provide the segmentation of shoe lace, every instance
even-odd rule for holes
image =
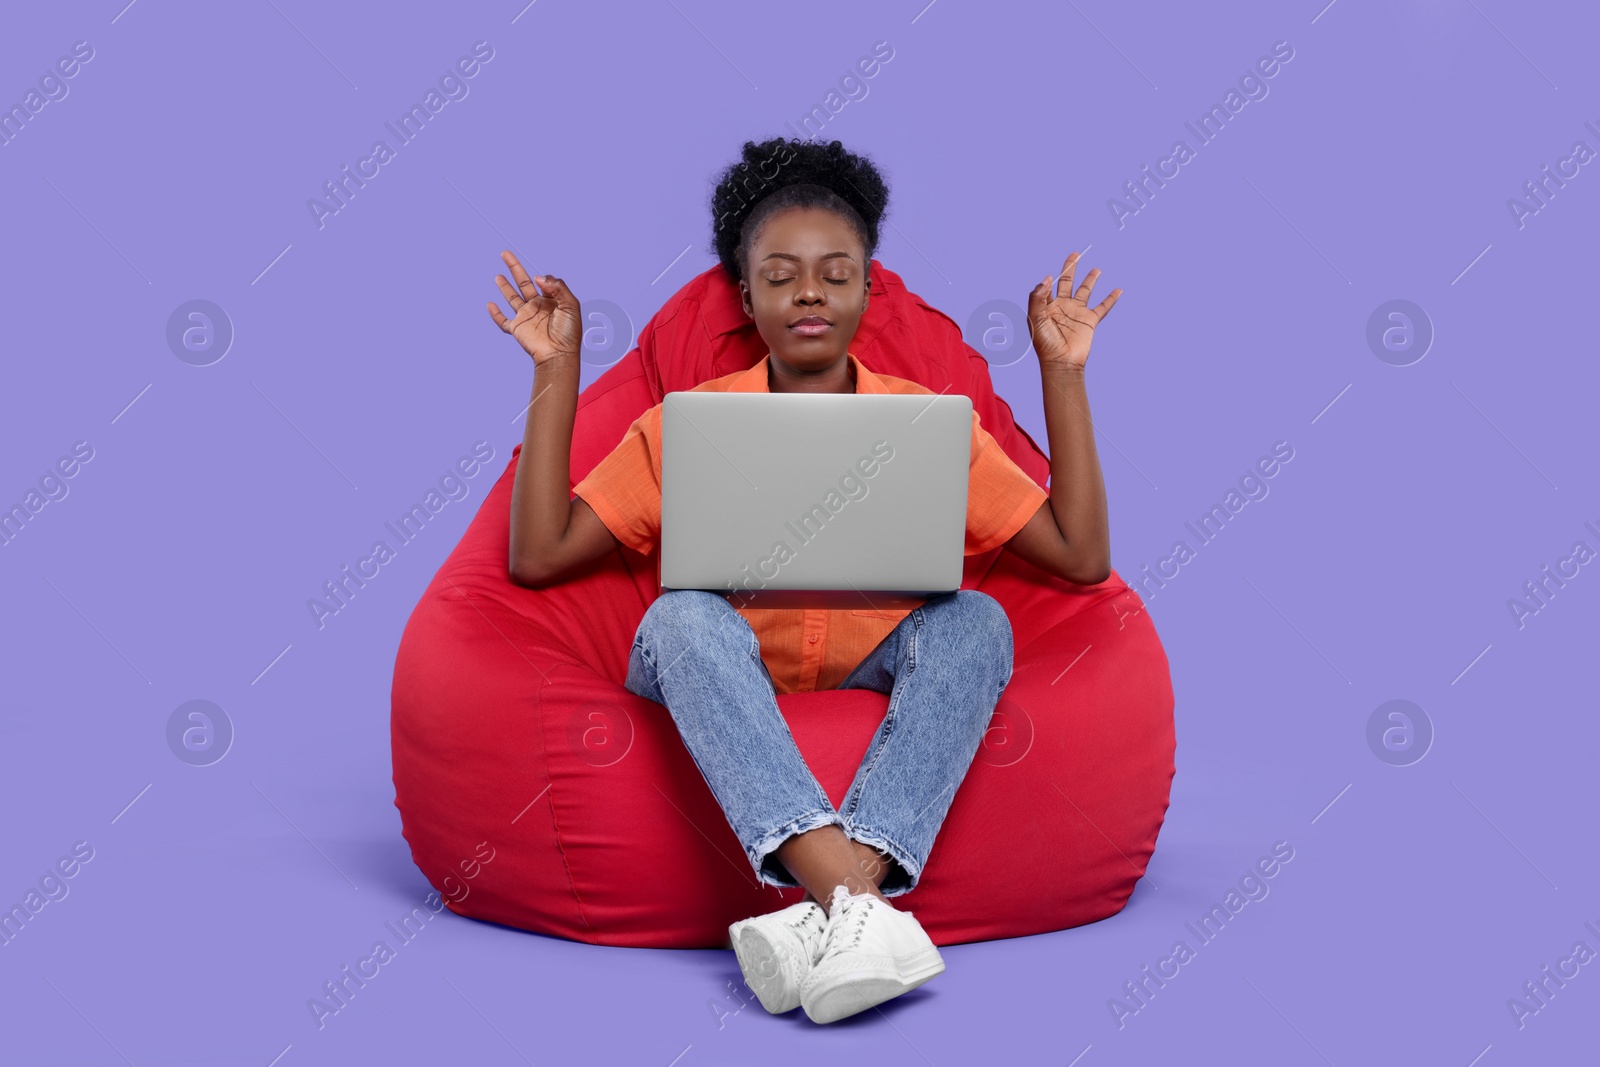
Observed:
[[[807,948],[812,957],[816,957],[818,945],[824,940],[826,917],[818,907],[806,911],[800,918],[789,923],[790,928]]]
[[[836,889],[832,899],[829,917],[824,936],[823,947],[818,962],[831,958],[859,944],[862,932],[872,909],[876,907],[876,900],[870,894],[848,895],[841,886]]]

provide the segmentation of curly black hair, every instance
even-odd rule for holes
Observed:
[[[862,242],[868,263],[876,252],[880,224],[887,207],[889,188],[877,167],[867,157],[846,151],[838,140],[825,143],[777,137],[760,143],[745,141],[741,160],[730,165],[718,177],[710,203],[713,221],[713,249],[726,272],[736,282],[746,278],[748,248],[766,220],[780,210],[792,207],[818,207],[836,212],[855,230]]]

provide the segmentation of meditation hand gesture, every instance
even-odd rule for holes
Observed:
[[[1096,268],[1090,271],[1076,293],[1072,293],[1072,281],[1080,253],[1074,251],[1065,261],[1054,299],[1049,295],[1051,278],[1047,276],[1030,294],[1028,305],[1029,327],[1034,348],[1042,365],[1060,365],[1071,369],[1082,370],[1087,360],[1094,329],[1113,307],[1122,292],[1120,288],[1114,290],[1095,308],[1088,307],[1088,299],[1100,271]]]
[[[538,288],[511,252],[503,250],[502,258],[510,268],[517,282],[517,289],[502,275],[495,275],[495,281],[515,314],[509,320],[492,300],[488,304],[489,314],[502,331],[513,336],[533,359],[536,366],[556,357],[566,355],[577,357],[581,352],[582,326],[580,304],[561,279],[545,275],[537,277]]]

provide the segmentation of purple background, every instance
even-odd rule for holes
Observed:
[[[15,903],[80,839],[95,855],[0,953],[0,1059],[9,1064],[802,1063],[827,1050],[859,1062],[970,1063],[997,1051],[1040,1063],[1540,1064],[1594,1059],[1600,964],[1590,963],[1519,1030],[1506,1001],[1581,941],[1600,952],[1600,872],[1594,844],[1596,569],[1587,565],[1519,629],[1506,602],[1580,540],[1600,550],[1593,325],[1600,176],[1591,162],[1519,227],[1506,202],[1580,140],[1600,150],[1594,16],[1574,5],[1482,1],[992,6],[946,0],[772,8],[675,0],[611,10],[562,3],[352,4],[97,2],[9,10],[0,43],[0,102],[10,107],[79,39],[95,55],[0,153],[6,202],[0,503],[9,508],[79,439],[95,455],[0,553],[5,666],[0,698],[0,903]],[[825,1029],[730,998],[731,952],[600,949],[442,915],[319,1031],[305,1003],[429,891],[400,836],[390,779],[387,696],[404,620],[520,439],[530,363],[484,312],[503,246],[643,324],[678,286],[709,265],[708,182],[745,141],[785,133],[880,39],[894,55],[820,131],[879,162],[894,190],[879,259],[961,324],[990,299],[1018,302],[1075,247],[1126,293],[1096,341],[1088,376],[1120,573],[1132,583],[1279,440],[1295,458],[1148,603],[1171,658],[1179,739],[1172,805],[1147,877],[1118,917],[1050,935],[948,948],[945,976],[876,1012]],[[496,459],[320,631],[305,603],[481,439]],[[305,204],[481,39],[495,54],[428,126],[320,229]],[[1119,1030],[1107,1002],[1187,931],[1276,840],[1296,850],[1269,887]],[[221,705],[237,734],[221,762],[188,766],[167,745],[167,719],[193,698]],[[169,315],[194,298],[221,305],[237,336],[209,367],[181,362],[164,339]],[[1437,333],[1424,359],[1396,367],[1368,347],[1368,317],[1392,298],[1415,302]],[[1436,736],[1421,761],[1395,767],[1368,747],[1368,718],[1393,698],[1420,705]],[[1186,130],[1282,39],[1295,53],[1209,145]],[[1196,155],[1120,229],[1106,203],[1181,137]],[[1045,439],[1036,360],[997,353],[993,382],[1037,440]]]

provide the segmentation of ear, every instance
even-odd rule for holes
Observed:
[[[741,280],[739,284],[740,289],[741,307],[743,311],[749,319],[754,320],[753,309],[750,298],[750,289],[747,281]]]

